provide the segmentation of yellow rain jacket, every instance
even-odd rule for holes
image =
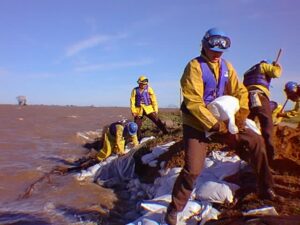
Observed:
[[[259,67],[260,73],[265,75],[271,78],[278,78],[280,77],[282,72],[281,68],[279,64],[274,65],[267,63],[263,63],[265,62],[261,63],[260,62]],[[268,88],[262,85],[250,85],[246,88],[249,90],[258,89],[262,91],[266,94],[269,99],[270,97],[270,92]]]
[[[123,155],[124,153],[126,141],[124,136],[123,135],[124,126],[120,124],[116,124],[116,136],[113,136],[108,129],[104,136],[103,145],[102,149],[97,153],[97,158],[100,162],[101,161],[105,159],[111,155],[113,153],[120,155]],[[137,134],[134,134],[136,135],[130,136],[130,141],[134,144],[132,145],[136,146],[139,144]]]
[[[158,113],[158,105],[157,101],[156,96],[153,89],[149,86],[148,87],[148,92],[150,97],[151,103],[150,105],[146,105],[142,103],[141,102],[141,106],[136,106],[136,88],[133,89],[131,93],[130,103],[131,113],[137,116],[142,116],[145,114],[147,115],[154,112]]]
[[[201,131],[207,131],[212,128],[212,126],[216,124],[217,120],[207,108],[203,99],[204,93],[204,83],[202,77],[202,72],[199,63],[197,59],[193,59],[188,63],[180,80],[184,103],[190,114],[183,112],[182,114],[183,124],[187,125]],[[237,73],[233,67],[230,63],[226,61],[228,69],[228,82],[227,86],[225,90],[226,95],[230,95],[235,97],[239,100],[240,104],[240,108],[248,110],[248,92],[246,88],[238,79]],[[208,61],[208,60],[203,54],[202,56],[207,62],[209,66],[213,72],[217,81],[218,81],[219,77],[219,62],[213,63]]]
[[[279,105],[273,110],[272,115],[272,120],[274,125],[278,125],[282,120],[283,117],[279,115],[281,113],[283,106],[281,104],[277,104]]]

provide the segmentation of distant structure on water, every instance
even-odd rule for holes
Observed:
[[[27,100],[26,96],[18,96],[16,97],[17,99],[19,107],[20,106],[26,106],[27,104]]]

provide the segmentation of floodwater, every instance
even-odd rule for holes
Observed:
[[[88,153],[88,149],[84,148],[82,140],[77,136],[77,132],[94,131],[101,129],[104,125],[122,118],[130,118],[129,108],[115,107],[111,108],[62,106],[27,106],[21,107],[14,105],[0,105],[0,224],[96,224],[89,221],[87,216],[88,209],[94,209],[102,205],[99,211],[111,208],[116,200],[116,197],[112,190],[103,188],[96,184],[88,182],[81,182],[75,179],[74,174],[63,175],[53,175],[35,185],[31,195],[27,198],[21,198],[29,186],[56,166],[66,166],[66,161],[73,161]]]

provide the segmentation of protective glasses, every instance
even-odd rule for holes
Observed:
[[[144,85],[148,84],[148,79],[145,79],[141,81],[138,81],[138,84],[144,84]]]
[[[208,37],[206,40],[209,46],[210,47],[212,48],[217,47],[221,49],[226,49],[230,47],[231,43],[230,39],[226,37],[222,36],[210,36],[212,37]]]

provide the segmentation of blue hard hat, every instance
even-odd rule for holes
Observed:
[[[138,129],[138,125],[134,122],[129,122],[126,126],[127,129],[129,134],[131,135],[135,135],[136,134]]]
[[[285,86],[285,91],[288,93],[296,93],[298,88],[297,86],[299,85],[297,83],[293,81],[290,81],[286,83]]]
[[[206,31],[204,38],[206,39],[210,37],[211,36],[226,36],[225,32],[218,28],[214,27],[215,28],[212,28]]]
[[[230,38],[220,29],[218,28],[210,28],[205,34],[202,40],[202,45],[208,48],[213,51],[222,52],[226,51],[230,46],[231,44]]]
[[[285,88],[284,90],[287,96],[287,98],[293,101],[298,101],[300,97],[300,92],[299,94],[300,90],[299,87],[297,83],[293,81],[290,81],[285,84]]]

